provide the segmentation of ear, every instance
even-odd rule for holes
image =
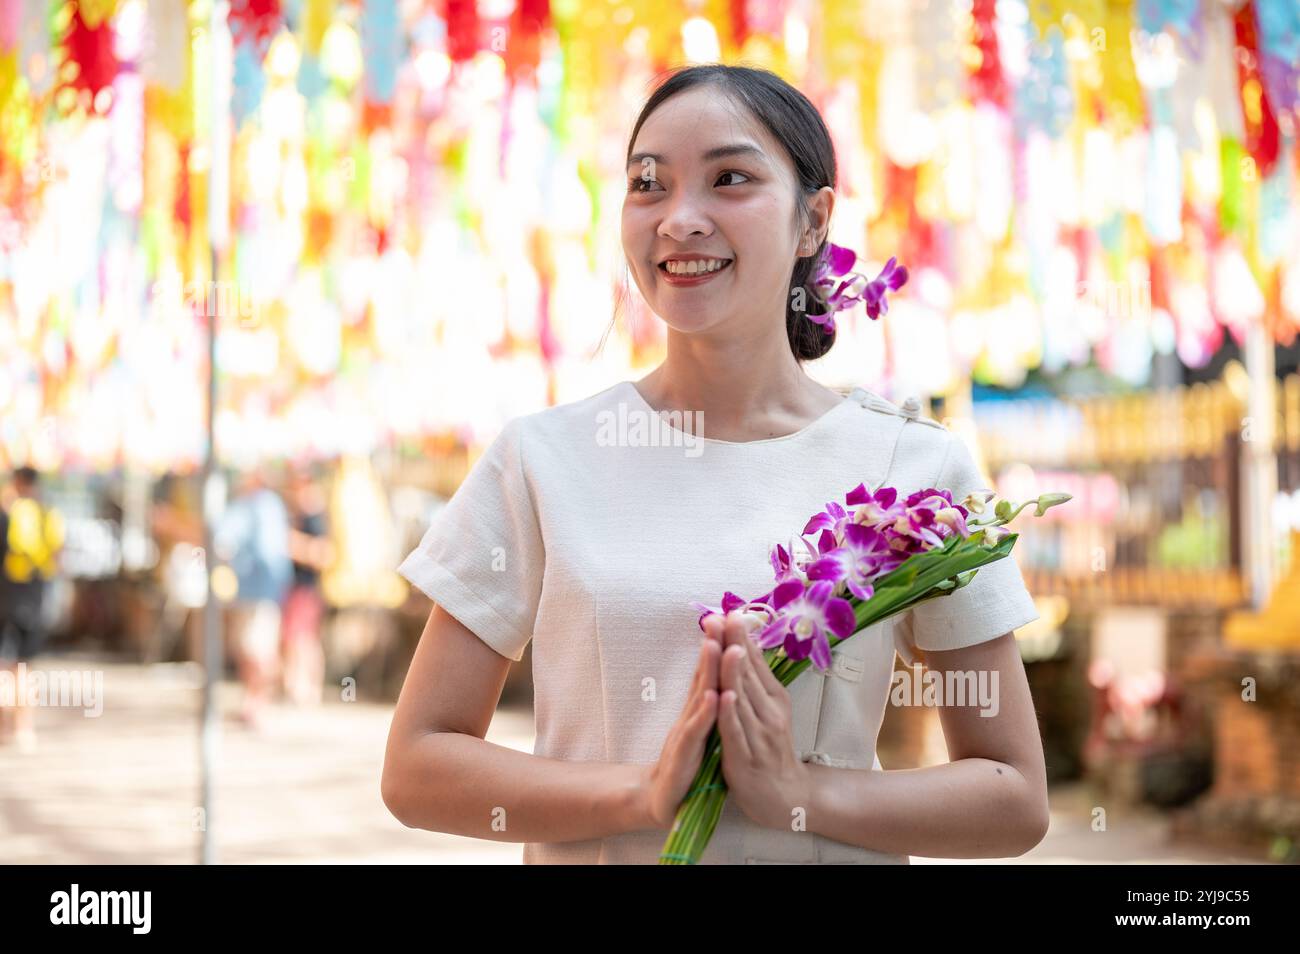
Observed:
[[[826,185],[808,198],[810,223],[804,237],[804,242],[808,244],[807,251],[803,251],[805,245],[801,244],[801,254],[810,255],[827,233],[835,200],[835,193],[832,187]]]

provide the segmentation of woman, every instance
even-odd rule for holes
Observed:
[[[697,768],[713,722],[721,727],[729,798],[702,863],[907,863],[909,854],[950,857],[1012,856],[1025,852],[1045,834],[1048,816],[1044,765],[1033,708],[1012,630],[1038,617],[1014,561],[984,567],[969,587],[859,634],[836,649],[831,673],[805,672],[787,691],[772,679],[738,624],[707,617],[703,639],[692,602],[724,592],[761,593],[772,587],[768,549],[853,486],[947,487],[955,498],[986,484],[963,444],[942,427],[858,388],[848,399],[813,382],[800,365],[825,353],[835,337],[799,307],[827,238],[836,181],[834,151],[824,123],[803,94],[767,71],[711,65],[677,71],[648,100],[631,133],[622,233],[626,258],[645,301],[668,326],[667,358],[654,372],[583,399],[510,420],[400,569],[436,603],[412,662],[392,723],[381,786],[392,813],[408,826],[525,844],[524,863],[654,863]],[[992,719],[971,706],[940,710],[952,763],[886,773],[874,755],[896,651],[935,670],[996,670],[1001,704]],[[510,664],[532,639],[537,745],[531,756],[483,741]],[[690,426],[652,426],[679,410]]]

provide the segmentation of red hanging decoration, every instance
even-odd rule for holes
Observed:
[[[119,64],[113,50],[113,33],[110,20],[106,18],[96,27],[90,27],[83,18],[80,8],[75,5],[62,43],[66,62],[75,64],[75,71],[69,71],[69,75],[63,84],[65,88],[88,91],[93,98],[104,88],[110,87],[119,70]]]
[[[228,19],[233,41],[237,44],[244,42],[252,42],[257,44],[257,48],[264,50],[283,23],[281,0],[231,0]]]
[[[972,8],[974,44],[979,54],[979,63],[971,75],[972,97],[976,102],[984,100],[1004,108],[1008,105],[1008,89],[1001,67],[995,24],[996,16],[996,0],[973,0]]]
[[[749,19],[747,13],[747,0],[728,0],[731,39],[737,49],[742,48],[750,33]]]
[[[1259,52],[1254,5],[1252,0],[1235,11],[1234,22],[1237,50],[1237,65],[1239,92],[1242,102],[1245,131],[1245,148],[1255,162],[1260,176],[1267,176],[1272,170],[1279,156],[1279,128],[1259,69]]]
[[[447,33],[447,54],[454,63],[461,63],[472,59],[479,50],[479,21],[476,0],[445,0],[445,18]]]
[[[504,54],[508,75],[513,82],[534,75],[540,61],[540,47],[541,37],[550,23],[551,15],[549,0],[519,0],[510,19],[508,38]]]

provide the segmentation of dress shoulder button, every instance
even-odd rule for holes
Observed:
[[[921,402],[916,396],[909,396],[902,403],[898,412],[904,416],[910,421],[915,421],[942,430],[947,431],[946,425],[921,414]]]

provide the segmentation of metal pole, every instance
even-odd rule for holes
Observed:
[[[217,385],[216,342],[223,300],[219,282],[220,256],[228,243],[229,188],[231,44],[227,23],[228,1],[219,0],[211,5],[208,34],[211,84],[207,213],[210,259],[210,280],[203,310],[207,317],[208,389],[206,415],[206,445],[202,473],[205,572],[207,577],[207,596],[204,609],[204,683],[201,731],[201,865],[216,864],[215,809],[214,775],[219,733],[218,689],[223,672],[224,659],[220,612],[213,586],[215,524],[224,505],[224,491],[218,470],[215,443],[215,419],[218,391]]]
[[[1277,415],[1274,344],[1263,318],[1251,322],[1247,331],[1244,354],[1248,381],[1247,413],[1250,427],[1249,440],[1243,440],[1242,468],[1246,471],[1243,483],[1243,513],[1246,532],[1246,567],[1251,606],[1257,611],[1263,609],[1271,594],[1275,580],[1273,508],[1277,492],[1277,460],[1275,447],[1276,419]]]

